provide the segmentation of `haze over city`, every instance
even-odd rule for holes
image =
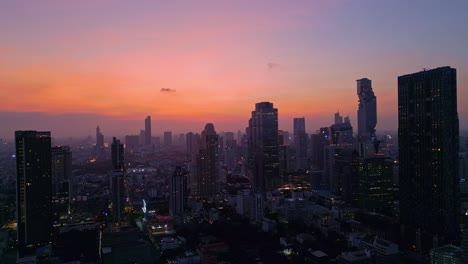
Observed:
[[[174,132],[201,131],[205,123],[212,122],[219,131],[244,129],[256,101],[271,101],[279,110],[279,129],[292,130],[292,117],[306,117],[307,131],[314,132],[321,126],[330,125],[335,111],[349,117],[355,127],[357,106],[356,80],[365,77],[371,79],[378,99],[378,131],[397,130],[397,76],[430,68],[448,65],[457,69],[458,109],[461,129],[467,129],[468,105],[463,103],[468,100],[468,18],[466,14],[468,2],[464,1],[284,1],[137,1],[6,1],[0,4],[0,57],[0,101],[1,138],[12,138],[14,129],[50,130],[57,137],[90,135],[98,123],[107,135],[124,135],[133,132],[141,126],[141,121],[147,114],[153,117],[155,135],[169,129]]]

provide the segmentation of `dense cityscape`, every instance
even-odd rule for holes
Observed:
[[[356,81],[357,130],[351,126],[350,118],[339,113],[330,114],[331,125],[307,134],[304,117],[294,118],[292,132],[277,129],[280,112],[272,102],[258,102],[254,107],[244,129],[236,132],[218,132],[214,123],[207,123],[203,130],[174,135],[170,130],[159,136],[152,134],[151,116],[146,116],[140,132],[120,138],[105,134],[105,128],[96,127],[95,135],[78,140],[71,138],[58,143],[50,131],[15,131],[15,141],[1,141],[1,251],[3,263],[348,263],[463,263],[468,260],[468,229],[464,228],[467,218],[468,137],[459,135],[456,70],[450,67],[439,67],[398,77],[398,133],[376,131],[378,94],[370,79],[363,78]]]
[[[468,264],[468,0],[410,0],[297,0],[293,1],[271,0],[184,0],[78,0],[0,0],[0,264],[277,264],[298,263],[325,264]]]

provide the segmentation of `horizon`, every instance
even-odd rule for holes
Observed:
[[[376,3],[372,1],[314,2],[302,1],[287,4],[279,1],[235,2],[204,1],[195,3],[141,1],[137,5],[119,1],[81,2],[42,1],[38,2],[4,1],[0,10],[0,28],[5,34],[0,35],[0,54],[4,62],[0,66],[0,119],[2,123],[0,138],[11,138],[15,130],[48,130],[59,137],[93,135],[96,126],[100,125],[105,135],[138,134],[147,115],[151,115],[154,134],[169,131],[176,133],[201,131],[205,123],[213,122],[217,131],[244,131],[256,102],[270,101],[278,108],[280,129],[291,131],[293,117],[306,117],[306,130],[310,133],[333,123],[333,114],[338,111],[344,116],[349,116],[356,131],[358,100],[356,92],[356,79],[370,78],[377,101],[377,132],[397,130],[397,77],[430,68],[449,66],[457,70],[458,96],[458,111],[461,131],[468,129],[468,105],[462,103],[468,100],[468,28],[464,26],[468,22],[464,13],[468,6],[466,1],[441,2],[420,0],[409,3],[402,1]],[[71,119],[75,126],[63,125]]]

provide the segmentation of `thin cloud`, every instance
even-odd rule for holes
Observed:
[[[161,88],[161,90],[159,91],[164,92],[175,92],[176,90],[175,89],[165,88]]]
[[[273,62],[268,62],[267,65],[268,69],[271,70],[280,66],[281,65]]]

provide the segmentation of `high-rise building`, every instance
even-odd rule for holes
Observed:
[[[357,201],[357,207],[371,211],[376,211],[378,212],[387,211],[392,208],[394,200],[393,177],[393,161],[383,154],[377,154],[372,157],[363,157],[359,159],[358,164],[359,193]]]
[[[73,181],[72,174],[72,153],[69,146],[58,146],[52,148],[52,152],[51,156],[52,162],[53,193],[54,212],[54,216],[55,220],[62,218],[66,218],[70,212],[71,207]]]
[[[352,127],[348,117],[346,117],[346,121],[342,123],[336,124],[331,125],[330,129],[331,131],[331,138],[332,144],[352,144],[354,143],[353,132],[353,127]]]
[[[100,148],[104,147],[104,137],[100,130],[100,128],[98,125],[96,128],[96,147]]]
[[[32,253],[28,251],[39,245],[44,245],[51,242],[52,222],[52,194],[51,145],[51,136],[50,132],[25,131],[15,131],[15,138],[16,147],[17,191],[17,235],[19,250],[19,258]]]
[[[279,163],[278,120],[278,110],[274,108],[272,103],[268,102],[256,103],[255,111],[252,111],[252,116],[249,121],[249,126],[247,130],[248,134],[249,144],[250,167],[252,172],[252,178],[253,186],[264,191],[269,191],[278,187],[281,182],[279,175]]]
[[[124,181],[125,175],[124,152],[124,148],[122,143],[114,137],[111,146],[112,169],[111,176],[111,180],[110,187],[111,185],[112,205],[112,212],[113,218],[115,222],[119,222],[123,220],[125,203],[125,190]]]
[[[319,170],[323,170],[324,168],[324,149],[325,145],[329,145],[330,143],[330,129],[327,127],[321,127],[317,134],[315,134],[311,135],[311,162],[314,167]]]
[[[334,115],[334,124],[339,124],[343,123],[343,116],[341,116],[339,112],[336,112]]]
[[[357,170],[358,158],[358,152],[351,147],[346,147],[338,152],[334,160],[336,168],[334,175],[336,176],[333,183],[335,187],[333,191],[335,194],[340,195],[345,202],[349,204],[356,205],[357,203],[356,201],[358,197],[359,185],[359,175]]]
[[[307,135],[305,131],[305,118],[294,118],[293,120],[294,132],[294,140],[296,163],[296,170],[304,170],[308,169],[307,146]]]
[[[400,219],[402,235],[404,246],[414,246],[426,254],[430,248],[457,240],[459,231],[459,181],[458,172],[459,126],[457,107],[457,93],[456,70],[450,67],[443,67],[398,77],[399,147],[399,180],[400,202]]]
[[[372,89],[371,80],[365,78],[357,80],[357,94],[359,98],[359,102],[357,114],[358,116],[358,139],[361,141],[367,141],[375,137],[375,129],[377,122],[377,112],[376,97]]]
[[[145,145],[151,145],[151,116],[147,116],[145,120]]]
[[[164,132],[164,146],[167,147],[171,147],[172,145],[172,133],[171,131],[168,131]]]
[[[187,171],[178,165],[173,175],[170,180],[169,187],[169,211],[172,216],[178,216],[182,215],[186,207],[187,203],[188,194],[187,193]]]
[[[196,183],[196,194],[203,197],[210,197],[216,193],[216,184],[218,180],[218,136],[216,132],[212,123],[208,123],[205,127],[201,134],[199,145],[199,151],[196,157],[196,175],[195,179]]]

